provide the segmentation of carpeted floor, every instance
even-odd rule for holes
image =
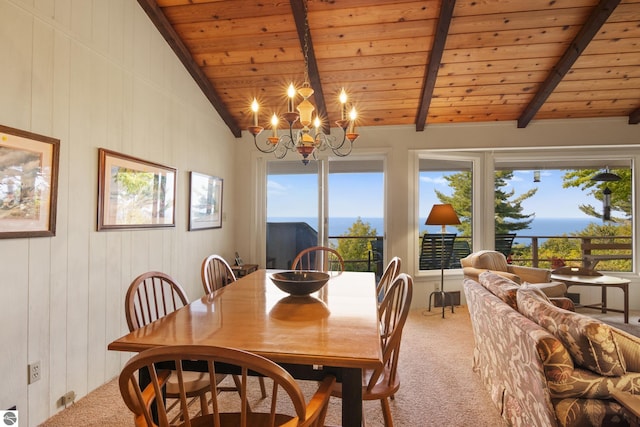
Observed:
[[[502,424],[500,417],[478,377],[471,369],[473,340],[469,317],[466,307],[457,307],[454,314],[447,310],[445,319],[441,319],[441,311],[425,312],[421,309],[412,311],[404,330],[400,361],[401,387],[395,399],[391,401],[391,408],[396,426],[461,426],[465,425],[498,426]],[[43,427],[65,427],[82,425],[88,427],[111,427],[132,425],[131,415],[121,399],[115,379],[80,400],[41,425]],[[369,427],[384,426],[379,402],[365,402],[365,418]],[[332,398],[326,424],[340,425],[341,400]],[[302,384],[305,391],[311,390],[315,384]]]

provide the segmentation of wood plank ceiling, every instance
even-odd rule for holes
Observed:
[[[255,96],[262,105],[260,125],[268,129],[270,115],[287,111],[286,88],[291,81],[299,87],[304,80],[305,59],[303,52],[305,9],[309,28],[309,77],[316,94],[312,99],[326,125],[340,119],[339,92],[344,86],[359,114],[357,124],[365,126],[414,124],[417,132],[434,123],[514,121],[523,129],[533,120],[608,117],[627,117],[629,125],[640,123],[640,0],[307,0],[137,0],[176,53],[236,137],[253,124],[250,102]]]

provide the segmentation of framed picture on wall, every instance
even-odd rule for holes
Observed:
[[[166,227],[175,227],[176,169],[101,148],[99,152],[98,200],[98,230],[129,229],[136,229]]]
[[[46,237],[55,235],[57,188],[60,140],[0,125],[0,238]]]
[[[208,175],[191,171],[190,177],[189,226],[189,231],[196,230],[218,228],[222,228],[222,207],[223,185],[223,179],[218,177]]]

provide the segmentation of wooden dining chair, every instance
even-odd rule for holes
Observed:
[[[335,249],[323,246],[314,246],[301,250],[293,260],[291,268],[294,270],[314,270],[327,272],[330,271],[344,271],[344,262],[343,258]]]
[[[175,377],[179,385],[183,385],[185,376],[188,372],[185,366],[196,360],[207,370],[204,374],[209,381],[209,387],[215,391],[217,387],[216,380],[218,364],[224,364],[228,368],[238,370],[241,381],[241,389],[236,401],[230,402],[226,396],[223,402],[219,400],[218,393],[214,392],[208,412],[195,415],[189,412],[184,387],[180,387],[179,398],[181,412],[190,415],[183,420],[182,426],[239,426],[243,427],[264,426],[290,426],[319,427],[324,425],[331,390],[336,378],[329,374],[320,384],[307,404],[299,386],[292,376],[281,366],[259,355],[236,349],[210,346],[184,345],[159,347],[147,350],[135,356],[126,363],[119,377],[119,388],[125,404],[134,413],[135,427],[155,427],[150,408],[152,403],[156,403],[159,426],[168,426],[172,415],[161,399],[161,389],[169,378]],[[265,403],[250,409],[249,401],[252,397],[247,388],[247,381],[250,371],[252,375],[258,374],[272,379],[274,385],[269,399]],[[148,369],[150,382],[144,389],[140,388],[136,373],[142,369]],[[174,371],[170,374],[165,367],[168,363]],[[288,414],[283,413],[283,408],[290,408]]]
[[[236,277],[232,269],[225,259],[219,255],[213,254],[206,257],[203,262],[201,268],[201,276],[205,294],[210,294],[231,283],[236,281]]]
[[[137,276],[129,286],[125,299],[125,311],[128,328],[133,331],[163,317],[168,314],[188,304],[189,300],[185,291],[179,283],[170,276],[164,273],[156,271],[150,271]],[[189,398],[199,398],[202,412],[207,409],[207,392],[211,389],[208,379],[200,373],[190,371],[183,379],[183,385]],[[179,386],[174,377],[169,377],[166,388],[166,397],[175,399],[179,397]],[[223,377],[219,377],[217,381],[222,381]]]
[[[128,289],[125,299],[125,313],[128,327],[131,332],[152,322],[188,304],[189,302],[186,292],[179,283],[170,276],[164,273],[157,271],[149,271],[138,276],[133,280]]]
[[[385,268],[383,273],[380,279],[377,284],[376,289],[376,294],[378,299],[378,303],[382,301],[387,290],[396,278],[400,272],[401,266],[401,258],[394,256],[390,261]]]
[[[400,273],[389,287],[379,308],[379,317],[381,324],[380,336],[383,359],[383,364],[377,369],[363,371],[363,382],[362,397],[363,401],[372,400],[380,400],[384,419],[385,427],[393,427],[393,421],[388,399],[392,399],[400,386],[400,379],[398,373],[398,362],[402,333],[405,324],[409,313],[413,290],[413,279],[405,273]],[[332,390],[332,396],[342,398],[342,390],[341,383],[335,383]]]
[[[225,259],[219,255],[213,254],[206,257],[203,262],[201,268],[201,276],[205,294],[211,294],[225,286],[236,281],[236,277],[232,269]],[[259,383],[263,399],[267,396],[265,383],[263,378],[259,376]],[[236,390],[238,387],[238,378],[234,375],[234,381],[236,384]]]

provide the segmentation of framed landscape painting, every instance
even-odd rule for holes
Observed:
[[[46,237],[55,235],[57,186],[60,140],[0,125],[0,238]]]
[[[98,200],[98,230],[175,227],[176,169],[101,148],[99,152]]]
[[[217,177],[203,174],[191,171],[190,176],[190,191],[189,214],[189,230],[195,230],[217,228],[222,228],[222,208],[223,180]]]

